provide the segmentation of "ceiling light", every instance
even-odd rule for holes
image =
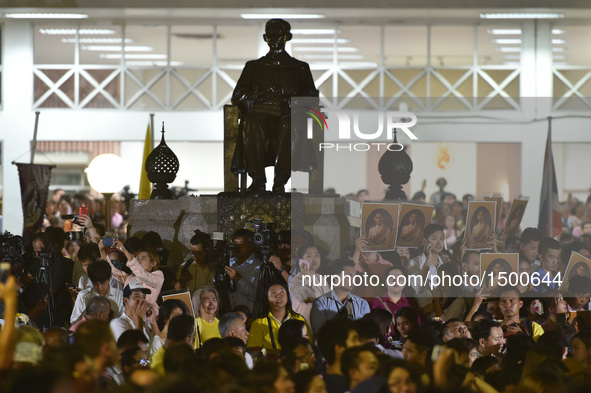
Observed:
[[[359,48],[349,47],[336,47],[338,48],[330,47],[294,47],[292,48],[294,51],[305,52],[332,52],[336,49],[339,52],[345,52],[350,53],[355,52],[359,52]]]
[[[496,35],[521,35],[521,29],[504,29],[498,28],[500,29],[487,29],[488,33]]]
[[[123,42],[123,38],[109,38],[104,37],[100,38],[78,38],[78,42],[82,44],[119,44]],[[77,38],[62,38],[61,41],[63,43],[75,43]],[[130,38],[126,38],[124,43],[131,43],[135,41]]]
[[[241,18],[246,19],[271,19],[275,18],[284,19],[322,19],[326,16],[322,14],[240,14]]]
[[[493,38],[493,42],[497,44],[507,45],[516,44],[521,44],[521,39],[517,38],[495,38],[494,40]]]
[[[481,13],[480,16],[481,19],[553,19],[564,18],[564,13]]]
[[[562,29],[552,29],[552,34],[561,35],[561,34],[565,34],[566,32],[566,30]]]
[[[506,60],[520,60],[521,56],[519,55],[503,55],[503,58]]]
[[[498,49],[499,51],[504,53],[511,52],[520,52],[521,50],[521,48],[519,47],[499,47]]]
[[[552,43],[553,45],[557,45],[566,44],[566,40],[564,39],[552,39]]]
[[[6,18],[23,19],[85,19],[89,17],[87,14],[69,13],[8,13],[4,15]]]
[[[503,62],[504,65],[518,66],[521,64],[518,62]]]
[[[330,55],[319,55],[311,54],[309,55],[302,55],[299,57],[303,59],[314,60],[332,60],[334,56]],[[364,59],[364,55],[338,55],[338,60],[359,60]]]
[[[165,61],[159,61],[140,60],[136,61],[127,61],[124,63],[128,66],[152,66],[156,67],[169,66],[183,66],[185,62],[176,61],[172,61],[169,63]]]
[[[556,60],[564,60],[565,58],[565,56],[563,55],[553,55],[553,59]]]
[[[335,38],[294,38],[291,40],[292,44],[332,44],[336,42],[336,43],[341,44],[346,44],[350,42],[350,40],[349,39],[341,38],[333,39]]]
[[[78,32],[79,35],[109,35],[117,33],[117,31],[113,29],[80,29]],[[76,29],[55,29],[40,29],[39,32],[46,35],[76,35]]]
[[[299,34],[304,35],[333,35],[337,33],[338,32],[334,29],[292,29],[291,32],[294,36]]]
[[[552,47],[552,52],[564,52],[565,50],[565,48],[561,47]]]
[[[124,57],[126,59],[136,59],[140,60],[145,59],[145,60],[150,59],[162,60],[167,58],[167,54],[125,54]],[[99,58],[108,59],[121,59],[122,55],[122,54],[118,53],[120,54],[100,54]]]
[[[155,48],[148,46],[124,46],[126,47],[119,46],[97,45],[84,45],[81,50],[96,51],[111,51],[120,52],[124,49],[127,52],[146,52],[153,51]]]

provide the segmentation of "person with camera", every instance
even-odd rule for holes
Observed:
[[[232,236],[232,242],[234,246],[233,256],[229,262],[229,266],[225,266],[225,270],[228,275],[236,284],[236,289],[229,292],[230,300],[232,307],[240,305],[245,305],[252,311],[254,307],[254,302],[255,294],[258,282],[257,268],[263,263],[255,254],[253,234],[250,230],[244,229],[237,229]]]
[[[72,302],[71,297],[67,288],[67,283],[71,280],[73,268],[73,262],[67,258],[61,255],[60,249],[54,244],[49,239],[44,233],[39,233],[33,236],[31,248],[25,255],[25,274],[18,276],[24,287],[32,282],[43,283],[49,285],[50,293],[48,307],[48,312],[40,316],[39,325],[41,328],[53,326],[64,327],[69,322],[69,318],[72,310]]]
[[[192,295],[196,290],[206,287],[213,287],[213,281],[214,273],[210,268],[208,261],[208,254],[212,246],[212,241],[209,235],[197,229],[194,235],[190,240],[190,250],[192,258],[180,265],[176,275],[181,288],[187,288]]]
[[[106,260],[110,264],[113,277],[124,285],[128,285],[133,282],[140,282],[145,288],[151,290],[146,299],[150,307],[147,314],[151,321],[155,322],[158,312],[158,307],[156,303],[164,281],[164,276],[162,271],[158,270],[158,258],[156,253],[148,249],[140,250],[136,257],[132,256],[120,240],[115,239],[113,246],[123,252],[127,260],[126,265],[133,273],[129,274],[124,271],[117,268],[112,264],[110,258],[106,255],[106,251],[104,245],[104,238],[98,243],[101,251],[101,258]]]

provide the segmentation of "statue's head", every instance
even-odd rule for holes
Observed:
[[[270,19],[266,24],[265,29],[265,33],[263,37],[268,44],[271,49],[283,48],[286,42],[292,39],[291,29],[291,25],[286,21],[282,19]]]

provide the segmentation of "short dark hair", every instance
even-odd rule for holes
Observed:
[[[444,227],[438,224],[429,224],[424,228],[423,233],[423,235],[425,239],[427,239],[434,233],[438,231],[444,232]]]
[[[328,274],[335,275],[340,275],[343,271],[344,268],[348,266],[351,267],[355,267],[355,262],[351,260],[343,259],[338,259],[333,262],[328,269]]]
[[[346,343],[350,331],[355,330],[353,322],[347,319],[333,319],[327,321],[320,329],[317,336],[318,347],[323,356],[330,365],[336,361],[335,347],[336,345],[346,347]]]
[[[282,348],[289,347],[294,338],[302,338],[302,330],[305,326],[305,322],[301,320],[295,319],[289,319],[282,324],[277,334],[279,344]]]
[[[100,320],[94,319],[83,322],[76,331],[74,337],[74,343],[82,353],[91,358],[95,358],[99,355],[102,345],[111,341],[115,342],[113,334],[109,326],[109,324]]]
[[[510,292],[517,294],[517,297],[521,298],[521,293],[518,289],[517,287],[507,285],[507,286],[502,287],[502,288],[499,293],[499,298],[502,297],[504,297],[503,294]]]
[[[128,348],[137,346],[141,342],[146,344],[150,343],[148,339],[142,331],[135,329],[130,329],[132,330],[127,330],[122,333],[117,341],[117,345],[119,349]]]
[[[86,312],[85,310],[86,315],[95,316],[99,313],[104,306],[110,309],[110,304],[109,300],[105,297],[101,296],[92,296],[89,300],[86,306]]]
[[[248,244],[253,245],[254,245],[254,241],[253,237],[254,233],[248,229],[244,229],[240,228],[242,229],[237,229],[232,235],[232,241],[239,237],[244,237]]]
[[[91,263],[88,267],[88,276],[93,284],[100,283],[107,281],[111,278],[111,266],[107,261],[103,260],[98,260]]]
[[[529,227],[523,230],[520,237],[520,243],[525,245],[532,241],[541,241],[543,237],[541,233],[537,228]]]
[[[167,338],[173,341],[183,341],[188,336],[195,332],[195,323],[194,318],[186,314],[182,314],[170,319],[169,324]]]
[[[487,340],[491,333],[491,329],[497,327],[501,327],[500,323],[493,320],[483,319],[478,322],[472,329],[472,338],[478,342],[481,338]]]
[[[207,251],[208,250],[212,247],[212,240],[210,235],[198,229],[194,231],[194,235],[191,237],[190,241],[190,245],[197,245],[201,244],[203,248],[203,250]]]
[[[481,254],[476,251],[472,250],[469,250],[465,252],[462,257],[462,263],[468,264],[470,256],[473,255],[479,255]]]
[[[410,330],[407,337],[407,340],[414,344],[420,352],[430,351],[433,347],[434,343],[433,341],[433,337],[432,333],[425,329],[421,327],[417,327]]]
[[[346,379],[349,381],[349,371],[353,369],[357,369],[361,363],[361,353],[366,351],[371,352],[371,350],[364,346],[359,346],[346,349],[343,354],[341,360],[341,371]]]
[[[361,318],[361,319],[354,321],[355,327],[359,335],[360,339],[381,339],[381,334],[379,325],[373,320],[366,318]]]
[[[538,248],[538,254],[541,255],[545,254],[549,249],[555,250],[559,250],[562,248],[561,247],[560,243],[556,240],[550,237],[546,238],[544,238],[540,243],[539,247]]]
[[[80,248],[79,252],[78,253],[78,258],[80,261],[85,260],[90,260],[92,263],[100,258],[100,251],[98,245],[95,243],[89,243],[87,244],[83,244]]]

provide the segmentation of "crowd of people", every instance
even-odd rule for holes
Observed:
[[[434,217],[422,230],[423,243],[419,248],[380,252],[366,250],[368,239],[363,235],[354,240],[347,258],[327,261],[327,246],[303,229],[294,228],[284,234],[281,244],[274,244],[266,267],[249,230],[237,229],[232,236],[232,254],[221,271],[212,260],[213,240],[198,228],[187,246],[191,256],[185,261],[171,261],[159,233],[149,232],[140,237],[110,238],[92,215],[81,215],[71,229],[82,229],[85,235],[72,246],[62,227],[49,225],[28,243],[22,264],[12,264],[12,273],[0,282],[3,322],[0,338],[0,389],[7,392],[140,392],[194,392],[345,393],[417,393],[430,391],[501,392],[586,392],[591,386],[591,317],[589,311],[591,278],[584,264],[560,286],[553,281],[501,286],[488,281],[462,285],[428,285],[437,276],[481,275],[481,254],[519,254],[518,271],[528,277],[536,272],[563,277],[573,251],[587,258],[591,249],[591,202],[572,201],[572,216],[565,216],[563,233],[556,238],[547,238],[535,228],[527,228],[499,243],[496,235],[486,240],[491,249],[469,250],[463,242],[467,201],[456,201],[454,194],[444,193],[437,197]],[[379,277],[379,283],[355,286],[355,277],[368,274]],[[419,274],[424,280],[421,286],[399,279]],[[175,297],[163,300],[164,295],[190,292],[190,302]],[[492,262],[486,272],[498,273],[504,264]],[[417,195],[416,203],[424,203],[425,195]],[[337,284],[325,277],[342,277]]]

